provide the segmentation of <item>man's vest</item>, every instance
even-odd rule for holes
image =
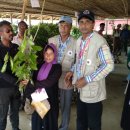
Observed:
[[[74,87],[66,88],[66,86],[64,78],[65,78],[66,72],[70,71],[70,70],[74,63],[75,59],[75,45],[76,47],[75,43],[76,45],[76,41],[71,35],[70,38],[69,42],[70,42],[65,50],[63,55],[63,59],[61,63],[62,67],[62,74],[59,81],[59,88],[66,89],[71,89]],[[55,44],[57,48],[58,51],[59,45],[59,35],[58,35],[56,36],[55,36],[51,38],[48,39],[48,42],[51,43]]]
[[[107,44],[106,40],[96,32],[94,32],[92,37],[91,38],[88,46],[85,50],[83,56],[84,56],[84,60],[81,72],[83,78],[84,76],[90,75],[97,70],[97,69],[101,64],[100,60],[98,56],[99,47],[100,49],[102,46]],[[101,101],[105,99],[106,97],[106,93],[105,80],[105,76],[104,78],[98,81],[93,81],[89,83],[85,86],[83,88],[79,89],[80,95],[81,102],[82,101],[88,103],[93,103]],[[81,37],[77,40],[76,49],[76,64],[78,64],[78,58],[80,50],[81,38]],[[76,69],[75,69],[73,81],[73,83],[75,83],[77,79]]]

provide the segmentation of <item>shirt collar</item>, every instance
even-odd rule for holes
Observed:
[[[86,38],[84,41],[82,36],[81,35],[81,40],[83,43],[86,42],[89,37],[91,37],[91,34],[92,36],[94,32],[91,32]]]
[[[70,36],[67,38],[65,42],[62,42],[61,37],[59,34],[59,42],[62,43],[66,43],[70,40]]]

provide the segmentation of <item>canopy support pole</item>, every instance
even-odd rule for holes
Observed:
[[[28,0],[23,0],[23,7],[22,12],[21,21],[23,21],[25,17],[26,8],[28,3]]]

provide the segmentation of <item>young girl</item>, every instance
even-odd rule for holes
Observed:
[[[35,89],[45,88],[45,89],[47,93],[49,98],[48,99],[51,108],[50,109],[43,119],[41,119],[41,118],[36,111],[32,114],[32,130],[58,130],[58,113],[59,109],[58,102],[58,81],[61,75],[62,69],[61,70],[61,65],[57,63],[57,51],[54,45],[55,44],[50,44],[46,46],[43,53],[44,57],[44,61],[45,61],[39,70],[37,76],[37,78],[35,82]]]

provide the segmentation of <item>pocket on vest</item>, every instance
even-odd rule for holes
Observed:
[[[91,83],[88,84],[88,85],[83,88],[82,89],[81,96],[82,94],[83,98],[93,98],[97,96],[98,95],[98,91],[99,87],[97,83],[95,82]]]
[[[65,71],[69,71],[73,64],[74,60],[74,58],[69,57],[65,57],[65,59],[63,61],[62,66],[62,70]]]
[[[99,88],[97,83],[96,83],[94,84],[93,84],[89,86],[90,88],[90,96],[92,97],[96,97],[98,93],[98,88]]]

